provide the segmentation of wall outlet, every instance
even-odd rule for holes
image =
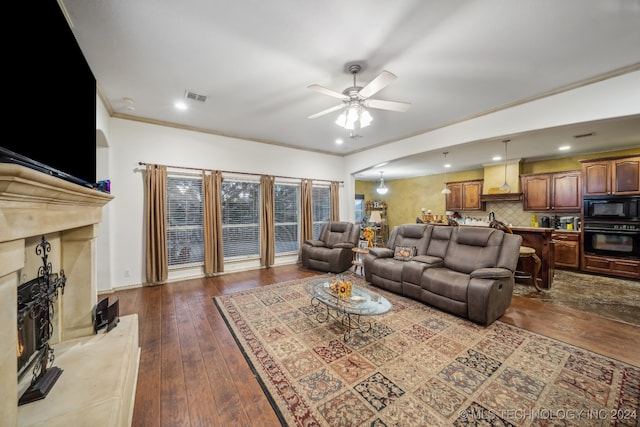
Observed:
[[[125,269],[124,272],[124,277],[130,277],[130,271],[129,269]]]

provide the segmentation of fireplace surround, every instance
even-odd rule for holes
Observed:
[[[102,208],[113,199],[112,195],[77,185],[19,165],[0,163],[0,387],[3,397],[0,401],[0,412],[6,425],[17,425],[19,394],[17,380],[17,290],[19,285],[37,276],[38,260],[31,256],[43,234],[52,247],[52,267],[54,271],[64,270],[68,283],[63,296],[56,301],[55,312],[52,322],[51,344],[62,343],[68,340],[95,335],[92,313],[97,301],[97,269],[96,242],[98,226],[102,218]]]

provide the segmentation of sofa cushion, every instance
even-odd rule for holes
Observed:
[[[470,276],[467,274],[451,270],[447,268],[429,268],[424,271],[421,283],[422,288],[436,294],[456,301],[467,302],[467,290]]]
[[[352,229],[353,225],[352,223],[344,222],[331,222],[328,226],[323,228],[321,235],[319,239],[325,242],[325,246],[328,248],[333,248],[336,244],[350,241],[349,240],[349,235]]]
[[[377,259],[376,262],[371,265],[369,272],[374,275],[384,278],[394,282],[400,283],[402,279],[402,271],[405,261],[399,261],[392,258],[384,258],[380,259]],[[367,268],[365,265],[365,269]]]
[[[459,227],[453,232],[444,261],[444,266],[455,271],[468,274],[475,270],[482,268],[495,267],[498,261],[502,243],[504,232],[494,229],[475,227]]]
[[[425,255],[429,244],[429,240],[431,233],[433,227],[425,224],[404,224],[393,228],[389,239],[387,243],[387,247],[392,250],[397,246],[416,246],[416,255]]]
[[[454,227],[448,226],[435,226],[432,231],[429,244],[427,251],[427,255],[444,259],[451,237]]]
[[[401,261],[406,261],[411,260],[415,256],[416,252],[416,246],[396,246],[394,250],[394,259]]]

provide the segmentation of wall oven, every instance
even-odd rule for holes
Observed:
[[[584,236],[584,253],[594,255],[619,257],[623,258],[640,259],[640,222],[585,221],[583,228]]]
[[[640,220],[640,197],[636,196],[605,196],[601,197],[585,198],[583,202],[584,221],[597,220],[636,221]]]

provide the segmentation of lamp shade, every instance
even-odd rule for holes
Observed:
[[[381,223],[382,221],[381,215],[380,211],[377,211],[375,210],[371,212],[371,216],[370,217],[369,222],[374,223]]]

